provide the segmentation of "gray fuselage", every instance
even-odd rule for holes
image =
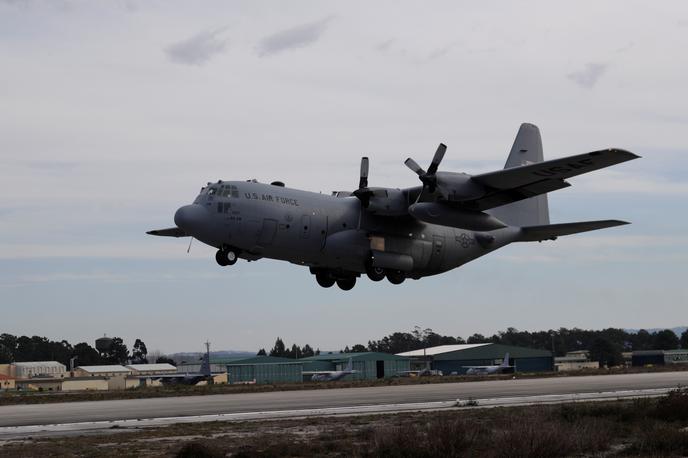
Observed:
[[[457,267],[516,240],[520,228],[508,227],[484,233],[421,222],[410,216],[377,216],[363,208],[359,199],[352,196],[343,197],[305,191],[250,181],[220,182],[204,187],[192,205],[181,207],[175,215],[175,222],[190,235],[207,244],[217,248],[232,247],[239,251],[239,257],[251,260],[268,258],[287,261],[312,268],[360,274],[366,272],[366,264],[375,258],[376,267],[403,270],[408,277],[415,278],[437,274]],[[405,190],[403,195],[412,196],[412,190]]]

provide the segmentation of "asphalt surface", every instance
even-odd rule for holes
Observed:
[[[0,427],[57,424],[84,422],[157,418],[267,411],[343,407],[382,404],[395,404],[433,402],[472,398],[492,398],[636,390],[688,386],[688,372],[673,372],[521,379],[415,385],[252,393],[125,400],[78,402],[47,404],[0,406]]]

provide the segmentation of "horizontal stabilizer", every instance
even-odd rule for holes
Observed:
[[[150,235],[160,236],[173,237],[186,237],[188,236],[183,229],[176,227],[172,228],[162,229],[149,231],[145,232]]]
[[[523,187],[544,180],[562,180],[634,159],[640,157],[633,153],[620,149],[609,149],[588,153],[509,168],[497,171],[473,176],[473,181],[492,188],[505,190]]]
[[[532,241],[553,240],[560,236],[570,235],[590,231],[602,229],[629,224],[628,222],[617,220],[603,220],[599,221],[593,221],[546,225],[525,227],[521,228],[521,235],[518,241]]]

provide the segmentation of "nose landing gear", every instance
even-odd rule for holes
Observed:
[[[221,266],[230,266],[235,264],[238,259],[238,255],[237,251],[231,248],[227,247],[223,247],[216,252],[215,258],[217,263]]]

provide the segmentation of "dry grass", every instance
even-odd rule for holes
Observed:
[[[300,456],[353,457],[467,457],[478,456],[492,458],[585,456],[688,456],[688,390],[678,390],[663,398],[628,401],[580,403],[562,405],[443,411],[389,415],[314,418],[295,420],[187,424],[109,435],[32,440],[24,443],[9,443],[0,446],[0,456],[118,456],[238,457],[296,457]]]

